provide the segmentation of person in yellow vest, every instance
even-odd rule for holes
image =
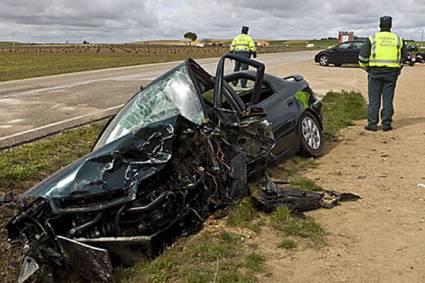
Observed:
[[[237,35],[233,40],[230,46],[229,52],[239,55],[243,57],[250,58],[251,54],[255,59],[257,56],[257,51],[253,39],[248,35],[249,27],[243,26],[242,29],[241,34]],[[234,71],[244,70],[248,70],[248,65],[242,63],[238,61],[235,61],[235,66]],[[247,79],[241,79],[241,87],[246,88],[247,83]],[[237,82],[233,82],[235,86],[239,82],[235,81]]]
[[[381,99],[383,106],[381,112],[381,123],[383,132],[393,130],[392,126],[394,110],[393,105],[394,94],[397,80],[402,68],[402,63],[407,56],[403,39],[395,33],[391,33],[392,23],[392,18],[389,16],[384,16],[380,18],[380,31],[371,36],[366,40],[359,53],[359,65],[368,72],[368,108],[367,113],[368,119],[368,123],[364,128],[369,131],[378,131],[379,113],[381,106]]]

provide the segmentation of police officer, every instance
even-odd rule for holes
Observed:
[[[371,131],[377,131],[377,125],[379,121],[379,111],[381,107],[381,97],[383,104],[381,112],[382,128],[383,132],[392,130],[393,102],[397,79],[400,74],[404,58],[406,58],[406,49],[402,38],[396,34],[391,32],[392,20],[391,16],[384,16],[380,18],[380,31],[369,37],[369,38],[362,47],[359,54],[359,62],[360,66],[366,69],[368,73],[368,108],[367,112],[368,120],[368,124],[365,129]]]
[[[255,59],[257,56],[255,44],[252,38],[248,34],[249,28],[243,25],[242,29],[241,34],[237,35],[233,40],[230,47],[229,51],[243,57],[250,58],[252,54]],[[244,70],[248,70],[248,65],[242,63],[236,60],[234,71]],[[247,79],[241,79],[241,84],[242,88],[246,88],[247,83]],[[234,84],[235,85],[237,84],[237,80]]]

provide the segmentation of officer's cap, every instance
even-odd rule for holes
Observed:
[[[380,19],[380,27],[383,28],[391,28],[392,24],[392,17],[390,16],[382,16]]]

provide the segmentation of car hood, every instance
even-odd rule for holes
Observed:
[[[121,202],[129,201],[135,198],[140,182],[159,171],[168,163],[172,155],[172,143],[176,126],[181,120],[191,123],[180,115],[152,124],[134,131],[94,151],[71,164],[24,193],[24,197],[41,197],[52,201],[52,206],[58,210],[63,208],[60,202],[70,198],[86,198],[111,194],[117,194],[121,196]]]

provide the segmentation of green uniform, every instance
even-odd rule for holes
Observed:
[[[368,107],[368,126],[375,130],[379,121],[379,113],[381,106],[381,99],[383,103],[383,107],[381,112],[382,126],[387,128],[391,127],[393,112],[393,102],[397,79],[400,74],[401,68],[401,64],[406,56],[406,49],[404,45],[403,39],[396,34],[389,31],[381,31],[370,37],[361,48],[359,55],[359,62],[360,66],[366,69],[368,73],[368,96],[369,100]]]

